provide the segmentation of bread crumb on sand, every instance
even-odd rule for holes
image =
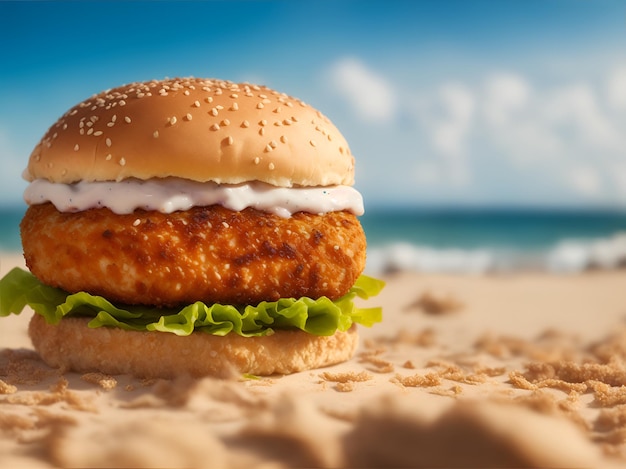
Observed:
[[[32,349],[25,333],[22,342],[0,349],[0,467],[262,467],[266,468],[307,467],[624,467],[626,463],[626,328],[623,315],[626,310],[626,272],[617,271],[564,277],[533,274],[508,277],[430,276],[397,273],[389,277],[380,299],[384,312],[384,322],[371,328],[360,328],[360,346],[354,357],[346,363],[292,375],[263,377],[232,375],[228,379],[180,377],[166,380],[97,373],[72,373],[47,367]],[[437,292],[452,292],[461,309],[420,314],[405,308],[415,291],[430,292],[431,296],[446,297]],[[26,331],[29,318],[27,314],[11,319],[11,326]],[[4,334],[19,335],[3,330],[0,318],[0,345]]]

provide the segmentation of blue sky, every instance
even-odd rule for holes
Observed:
[[[626,3],[619,1],[564,0],[560,1],[355,1],[238,1],[78,2],[0,1],[0,158],[0,205],[19,204],[25,183],[19,179],[30,152],[44,132],[67,108],[103,89],[134,81],[189,75],[262,83],[300,98],[326,113],[346,136],[357,159],[357,187],[364,195],[367,205],[626,207]]]

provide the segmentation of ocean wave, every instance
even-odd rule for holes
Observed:
[[[456,248],[439,248],[402,242],[368,248],[366,272],[371,275],[400,271],[411,271],[427,273],[477,274],[531,270],[558,273],[573,273],[596,269],[613,269],[626,267],[626,233],[619,233],[610,237],[591,240],[566,239],[544,249],[526,250],[513,247],[468,249]]]
[[[553,249],[549,253],[547,257],[547,266],[548,270],[558,272],[574,272],[593,269],[612,269],[621,268],[626,266],[626,233],[620,233],[608,238],[589,241],[566,240],[560,243]]]

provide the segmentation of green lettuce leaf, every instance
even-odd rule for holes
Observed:
[[[138,331],[160,331],[185,336],[197,330],[211,334],[223,336],[230,333],[235,333],[245,337],[269,335],[276,329],[289,329],[296,328],[315,335],[333,335],[337,330],[346,331],[354,323],[370,326],[382,320],[382,308],[358,308],[354,302],[355,298],[367,299],[378,294],[384,286],[384,281],[361,275],[347,294],[335,301],[322,297],[318,299],[302,298],[283,298],[273,302],[262,302],[257,305],[237,306],[198,302],[176,309],[161,309],[138,306],[114,305],[102,297],[82,292],[70,294],[60,289],[45,285],[29,272],[16,267],[0,280],[0,316],[20,314],[27,305],[51,324],[56,324],[65,316],[90,316],[89,328],[106,326]]]

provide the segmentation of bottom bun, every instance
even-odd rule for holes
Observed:
[[[331,336],[316,336],[297,330],[279,330],[270,336],[246,338],[235,334],[216,336],[197,331],[189,336],[178,336],[172,333],[130,331],[108,327],[88,328],[89,318],[79,317],[65,318],[56,325],[49,325],[42,316],[35,314],[30,322],[29,333],[34,347],[45,362],[52,367],[79,372],[99,372],[107,374],[130,374],[138,377],[153,378],[169,378],[181,375],[202,376],[229,376],[234,372],[260,375],[287,374],[326,366],[346,361],[354,355],[359,340],[355,324],[347,332],[338,332]]]

